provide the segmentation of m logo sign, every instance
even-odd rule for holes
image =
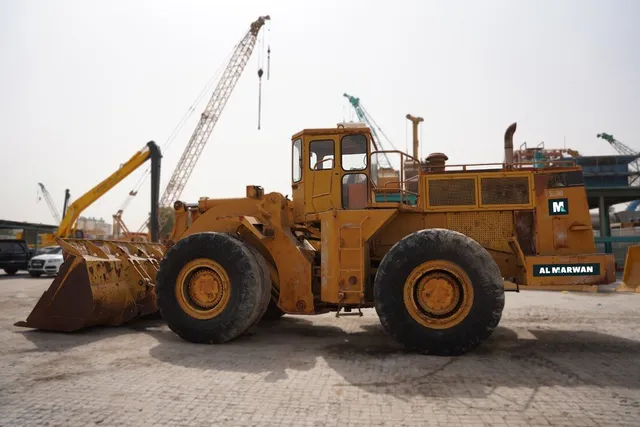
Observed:
[[[549,202],[549,215],[566,215],[569,213],[568,204],[568,198],[560,198],[558,199],[549,199],[548,204]]]

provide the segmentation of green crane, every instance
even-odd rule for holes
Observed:
[[[380,128],[375,121],[362,105],[359,98],[350,95],[344,92],[343,96],[348,99],[349,102],[354,109],[358,118],[358,120],[364,123],[371,129],[374,147],[377,150],[385,150],[381,139],[378,135],[378,130],[382,134],[387,143],[395,150],[398,150]],[[382,153],[387,162],[388,167],[391,167],[391,163],[386,153]]]

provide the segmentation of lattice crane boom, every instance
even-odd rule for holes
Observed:
[[[620,154],[625,155],[638,155],[639,153],[633,150],[621,142],[615,139],[613,135],[605,133],[601,133],[596,136],[605,140],[611,144]]]
[[[160,200],[160,206],[165,207],[171,206],[180,196],[210,136],[212,131],[222,112],[253,51],[260,29],[270,17],[269,15],[260,17],[252,23],[249,30],[236,47],[229,62],[200,118],[198,123],[176,167]]]
[[[39,185],[44,198],[55,220],[58,225],[61,221],[61,217],[58,210],[57,210],[49,192],[48,191],[45,187],[43,183],[38,183],[38,185]]]
[[[605,133],[598,133],[597,137],[605,140],[610,143],[615,150],[619,153],[623,155],[636,156],[640,156],[640,153],[632,149],[623,143],[615,139],[613,135]],[[629,164],[630,169],[637,174],[632,176],[629,179],[629,185],[636,185],[640,184],[640,177],[638,174],[640,174],[640,157],[638,157]]]
[[[396,150],[396,148],[390,140],[386,136],[379,127],[375,121],[362,105],[359,98],[350,95],[344,92],[343,96],[348,99],[349,102],[355,111],[359,121],[363,122],[371,129],[374,148],[377,150],[384,150],[382,140],[379,136],[377,130],[380,130],[387,142]],[[391,167],[391,163],[386,153],[382,153],[389,167]]]

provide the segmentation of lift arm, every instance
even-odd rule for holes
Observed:
[[[115,172],[81,196],[68,206],[64,217],[60,223],[57,231],[54,236],[66,238],[71,234],[74,225],[81,213],[102,196],[120,182],[128,176],[149,159],[152,159],[152,176],[152,185],[153,187],[154,173],[159,175],[159,161],[161,157],[160,151],[155,142],[150,141],[146,146],[135,154]],[[155,218],[157,223],[157,212],[152,213],[152,218]],[[152,198],[154,191],[152,187]],[[157,196],[155,205],[157,206]]]

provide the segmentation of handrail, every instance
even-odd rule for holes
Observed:
[[[376,185],[372,186],[374,197],[373,203],[376,203],[375,196],[377,194],[382,194],[385,199],[383,203],[388,201],[386,201],[388,190],[395,190],[400,196],[401,203],[405,202],[409,203],[409,195],[415,195],[417,204],[419,197],[419,193],[413,192],[406,189],[406,184],[409,182],[414,182],[419,180],[419,175],[421,174],[420,167],[422,165],[419,159],[399,150],[375,150],[370,153],[370,160],[374,154],[383,153],[400,154],[400,168],[399,173],[401,178],[405,178],[405,166],[411,162],[406,161],[410,159],[418,168],[416,175],[407,179],[388,182],[381,188]],[[391,189],[386,187],[390,184],[398,184],[399,188],[397,189]],[[406,160],[402,158],[404,157],[408,158]]]
[[[414,195],[416,198],[416,203],[419,198],[419,193],[414,192],[401,188],[403,187],[395,188],[387,188],[387,185],[395,183],[405,185],[403,184],[409,180],[403,181],[390,181],[386,183],[384,187],[381,188],[376,186],[372,186],[371,190],[374,194],[381,194],[385,199],[382,203],[389,202],[386,200],[388,193],[399,193],[401,196],[401,201],[408,201],[408,197],[405,196]],[[373,203],[378,203],[374,197]]]
[[[332,161],[335,159],[333,158],[326,158],[328,159],[321,160],[316,162],[311,170],[314,171],[321,170],[316,168],[318,165],[327,161]],[[329,169],[321,169],[324,170],[328,170],[333,169],[333,167]]]
[[[482,166],[499,166],[504,169],[524,169],[523,166],[529,166],[534,169],[536,164],[543,164],[556,166],[565,165],[569,167],[577,166],[576,162],[571,160],[552,160],[551,161],[529,162],[512,163],[510,168],[504,167],[508,165],[505,163],[487,163],[467,164],[437,165],[441,168],[446,168],[461,167],[463,171],[467,171],[469,167]],[[428,166],[428,163],[423,165]]]
[[[564,165],[569,167],[578,166],[575,160],[565,159],[567,160],[544,160],[532,162],[515,162],[509,165],[503,162],[497,163],[498,162],[467,164],[461,164],[437,165],[441,170],[442,173],[446,168],[460,168],[464,171],[468,170],[469,167],[486,166],[498,166],[504,169],[515,169],[529,167],[536,165],[559,166]],[[370,153],[371,158],[374,154],[383,153],[396,153],[418,162],[422,166],[429,166],[429,163],[422,162],[418,159],[400,150],[377,150]]]
[[[385,182],[385,186],[381,188],[376,186],[375,190],[376,189],[378,190],[382,189],[386,190],[387,189],[387,185],[392,184],[403,184],[410,181],[411,180],[413,180],[413,177],[403,181],[390,181],[386,183]],[[416,193],[410,192],[410,193],[414,194],[418,194]],[[405,191],[409,192],[409,190],[402,190]],[[391,189],[389,190],[393,190],[395,189]]]
[[[401,155],[401,156],[405,156],[421,164],[420,160],[402,151],[398,150],[375,150],[370,153],[370,159],[374,154],[381,153],[397,153]]]

